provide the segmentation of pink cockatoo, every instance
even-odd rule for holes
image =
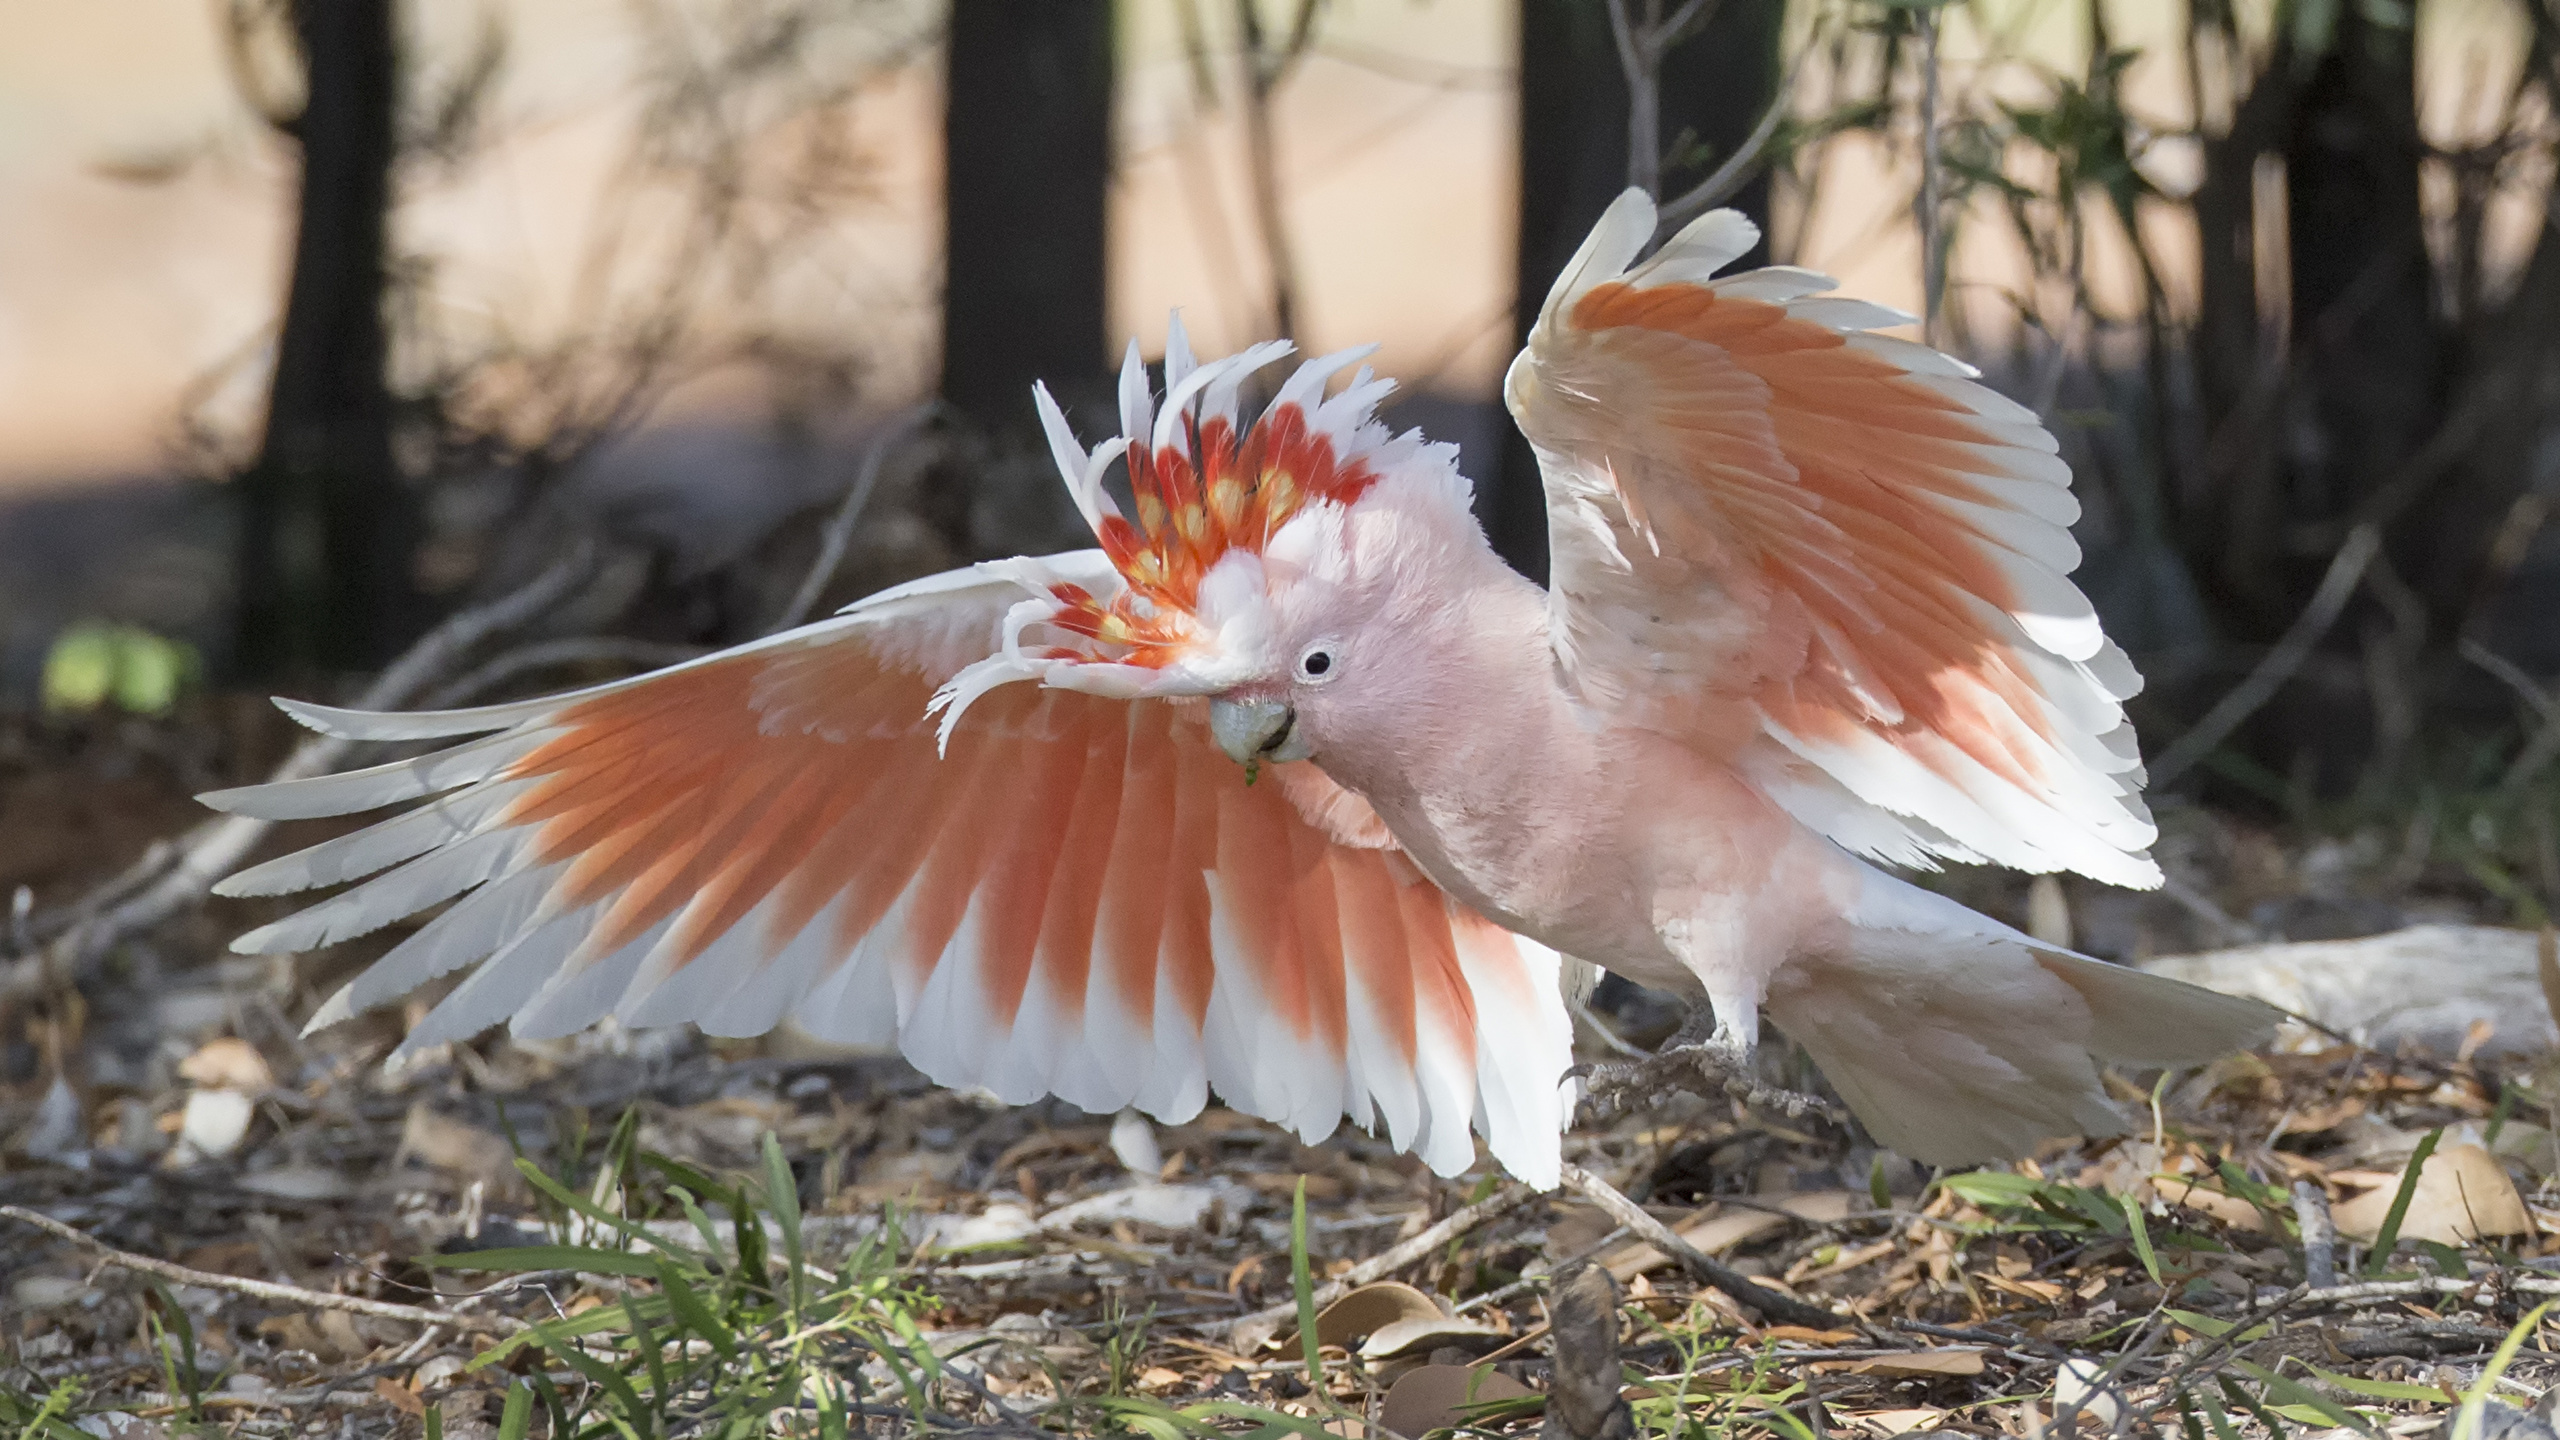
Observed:
[[[892,1043],[936,1082],[1184,1121],[1216,1095],[1316,1142],[1349,1116],[1449,1175],[1477,1161],[1471,1126],[1516,1176],[1553,1186],[1576,1093],[1566,987],[1592,964],[1705,1003],[1681,1045],[1729,1065],[1749,1057],[1764,1014],[1804,1048],[1880,1142],[1933,1164],[2013,1156],[2048,1135],[2119,1130],[2098,1063],[2195,1064],[2264,1037],[2272,1011],[2045,945],[1879,869],[1958,860],[2156,885],[2139,757],[2120,703],[2140,682],[2075,586],[2070,477],[2036,418],[1933,349],[1869,332],[1908,320],[1785,266],[1713,280],[1757,235],[1732,211],[1706,215],[1641,262],[1655,210],[1634,190],[1613,205],[1554,286],[1504,392],[1544,471],[1554,578],[1544,590],[1501,562],[1475,521],[1453,447],[1387,431],[1372,410],[1390,388],[1347,351],[1302,364],[1248,427],[1238,391],[1288,344],[1196,364],[1176,320],[1156,397],[1133,344],[1119,384],[1121,435],[1088,452],[1044,390],[1035,398],[1063,476],[1100,549],[982,564],[884,590],[825,621],[635,679],[519,704],[394,716],[279,702],[314,729],[363,740],[484,737],[363,771],[210,794],[216,809],[277,818],[339,815],[432,796],[396,818],[234,875],[224,894],[267,895],[384,874],[236,941],[248,953],[303,952],[453,901],[323,1006],[315,1028],[476,966],[411,1032],[408,1047],[464,1038],[504,1019],[518,1036],[561,1036],[604,1018],[752,1035],[786,1019],[834,1041]],[[1123,464],[1134,515],[1105,485]]]

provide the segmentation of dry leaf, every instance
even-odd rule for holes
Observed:
[[[274,1076],[262,1054],[247,1042],[233,1036],[210,1040],[177,1066],[179,1076],[203,1088],[235,1090],[254,1097],[274,1087]]]
[[[2232,1229],[2253,1232],[2263,1229],[2264,1219],[2258,1209],[2247,1201],[2218,1190],[2199,1185],[2189,1177],[2162,1174],[2152,1177],[2152,1183],[2160,1198],[2171,1204],[2202,1213]]]
[[[1756,1335],[1761,1340],[1789,1341],[1816,1346],[1840,1345],[1861,1339],[1858,1331],[1835,1329],[1818,1330],[1798,1325],[1776,1325],[1762,1328]]]
[[[2448,1146],[2432,1155],[2421,1173],[2399,1232],[2399,1238],[2460,1245],[2484,1235],[2531,1234],[2533,1222],[2505,1169],[2495,1157],[2477,1144]],[[2378,1185],[2333,1208],[2333,1217],[2338,1233],[2369,1241],[2377,1236],[2398,1191],[2401,1179],[2395,1175],[2388,1184]]]
[[[1425,1365],[1405,1373],[1391,1386],[1381,1406],[1380,1419],[1385,1428],[1401,1436],[1419,1437],[1431,1430],[1452,1427],[1463,1419],[1459,1407],[1534,1395],[1530,1388],[1489,1366]]]
[[[1318,1345],[1347,1347],[1400,1321],[1445,1321],[1444,1313],[1431,1297],[1412,1286],[1392,1281],[1380,1281],[1354,1289],[1322,1309],[1315,1321]],[[1293,1332],[1285,1338],[1278,1359],[1301,1359],[1300,1337]]]
[[[1376,1360],[1435,1349],[1442,1345],[1503,1335],[1507,1332],[1482,1322],[1461,1318],[1447,1318],[1436,1316],[1394,1320],[1373,1331],[1357,1352],[1364,1360]]]
[[[1701,1251],[1714,1257],[1786,1225],[1792,1220],[1818,1224],[1837,1223],[1850,1213],[1854,1198],[1846,1192],[1801,1192],[1777,1198],[1774,1209],[1711,1205],[1673,1227],[1674,1233]],[[1670,1263],[1669,1258],[1649,1245],[1638,1243],[1609,1255],[1603,1263],[1622,1284],[1644,1272]]]
[[[423,1417],[425,1405],[416,1394],[388,1376],[376,1378],[372,1387],[375,1394],[412,1418]]]
[[[1985,1367],[1984,1350],[1980,1347],[1941,1347],[1861,1360],[1820,1362],[1810,1367],[1818,1372],[1855,1374],[1898,1379],[1907,1378],[1967,1377],[1982,1374]]]
[[[1944,1420],[1947,1411],[1933,1407],[1885,1410],[1844,1416],[1850,1422],[1877,1435],[1886,1437],[1934,1429]]]
[[[392,1163],[413,1161],[468,1181],[480,1181],[493,1190],[512,1190],[518,1181],[512,1146],[502,1136],[442,1114],[422,1102],[412,1105],[404,1118],[401,1138]]]

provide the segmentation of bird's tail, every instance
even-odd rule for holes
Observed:
[[[2104,1090],[2098,1067],[2108,1062],[2142,1066],[2193,1066],[2266,1040],[2280,1016],[2272,1007],[2052,948],[1952,901],[1870,870],[1845,952],[1790,966],[1774,980],[1765,1002],[1770,1019],[1805,1048],[1878,1141],[1923,1163],[1950,1165],[2015,1158],[2050,1136],[2122,1134],[2128,1118]]]

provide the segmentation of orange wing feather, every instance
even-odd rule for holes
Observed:
[[[1592,698],[1748,772],[1800,818],[1859,852],[1906,863],[1989,859],[2036,871],[2071,869],[2124,884],[2157,884],[2137,754],[2120,703],[2139,682],[2067,575],[2080,557],[2066,527],[2078,512],[2051,437],[2025,412],[1934,351],[1863,332],[1908,317],[1823,295],[1828,279],[1785,268],[1709,279],[1755,237],[1730,211],[1703,218],[1644,264],[1627,267],[1652,231],[1652,207],[1633,191],[1603,221],[1551,297],[1506,387],[1512,410],[1540,454],[1549,492],[1557,641],[1567,668]]]
[[[411,1045],[464,1037],[497,1020],[558,1034],[605,1016],[760,1025],[786,1013],[816,1033],[850,1038],[891,1033],[939,1081],[989,1084],[1016,1101],[1049,1092],[1106,1111],[1141,1099],[1180,1120],[1212,1085],[1232,1103],[1319,1137],[1343,1117],[1377,1117],[1444,1171],[1473,1163],[1467,1128],[1494,1067],[1545,1067],[1543,1104],[1495,1106],[1485,1123],[1515,1171],[1552,1174],[1569,1046],[1550,953],[1510,936],[1489,968],[1452,942],[1457,929],[1481,925],[1391,849],[1341,842],[1291,796],[1338,820],[1348,798],[1317,776],[1256,785],[1213,748],[1198,706],[1009,685],[976,702],[939,756],[927,703],[972,647],[936,655],[916,627],[869,619],[860,608],[834,623],[621,685],[470,717],[322,717],[363,734],[516,732],[523,753],[433,804],[482,816],[385,877],[246,938],[245,949],[283,951],[401,918],[461,843],[492,833],[515,848],[506,871],[358,978],[321,1019],[379,1002],[460,964],[485,968],[412,1031]],[[262,892],[311,883],[345,839],[250,871]],[[1547,1000],[1510,1000],[1481,1017],[1450,999],[1513,978]],[[288,785],[207,797],[250,814],[302,805]],[[997,579],[962,596],[987,610],[986,643],[1015,587]],[[564,917],[576,924],[567,944],[530,940]]]

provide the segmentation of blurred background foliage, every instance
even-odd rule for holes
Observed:
[[[2526,921],[2560,903],[2560,537],[2560,247],[2553,246],[2560,0],[645,0],[598,10],[527,0],[432,8],[377,0],[211,0],[190,54],[228,118],[80,132],[80,202],[213,220],[79,270],[129,332],[171,311],[114,307],[201,262],[223,302],[191,301],[179,379],[123,382],[161,417],[138,483],[66,482],[82,466],[0,454],[0,687],[70,709],[203,675],[212,686],[348,687],[454,609],[520,585],[582,535],[600,542],[598,574],[535,633],[555,649],[490,681],[524,690],[758,633],[795,604],[843,495],[863,492],[823,603],[953,563],[1080,539],[1029,430],[1028,384],[1042,377],[1101,428],[1111,359],[1132,334],[1152,356],[1170,303],[1216,348],[1287,332],[1316,349],[1381,337],[1402,420],[1461,443],[1495,543],[1535,575],[1545,539],[1534,465],[1493,402],[1500,369],[1557,267],[1621,185],[1738,205],[1765,227],[1758,263],[1806,263],[1927,317],[1918,329],[2048,418],[2080,478],[2084,586],[2153,681],[2136,712],[2168,807],[2190,802],[2344,848],[2354,873],[2449,888]],[[64,417],[89,348],[35,370],[0,418],[30,438]],[[41,337],[48,275],[13,266],[0,296]],[[10,82],[33,115],[59,93],[23,58]],[[0,152],[0,188],[31,194],[41,165]]]

